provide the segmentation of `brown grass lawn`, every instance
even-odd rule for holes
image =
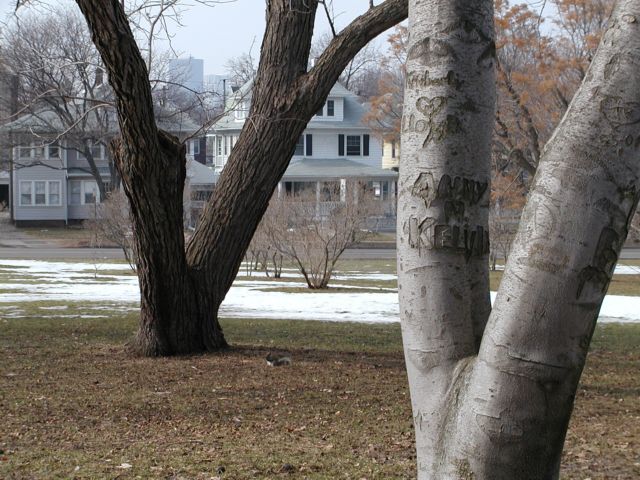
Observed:
[[[390,479],[415,477],[411,413],[398,325],[365,325],[312,322],[235,320],[223,322],[226,332],[236,348],[220,354],[161,359],[129,358],[121,347],[136,326],[133,315],[108,320],[31,318],[0,321],[0,479],[98,478],[221,479]],[[575,405],[563,463],[563,479],[640,479],[640,326],[599,326]],[[292,367],[269,368],[263,358],[269,350],[287,350],[293,355]]]

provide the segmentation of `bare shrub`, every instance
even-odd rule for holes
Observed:
[[[102,245],[105,241],[116,245],[121,248],[128,263],[132,270],[136,271],[136,264],[137,256],[135,250],[132,232],[132,225],[128,200],[124,192],[120,190],[111,192],[106,200],[100,204],[96,204],[94,218],[85,222],[92,232],[97,245]]]
[[[268,246],[265,250],[274,254],[276,252],[293,261],[304,277],[308,287],[312,289],[322,289],[327,288],[337,261],[346,249],[364,240],[370,233],[367,226],[373,216],[379,213],[379,205],[371,195],[358,185],[352,185],[342,193],[339,186],[325,184],[320,192],[307,191],[294,195],[285,195],[273,198],[259,228],[259,235],[263,235]]]

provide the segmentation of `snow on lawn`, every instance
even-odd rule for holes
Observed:
[[[20,303],[36,301],[85,302],[87,310],[107,309],[117,311],[129,311],[139,303],[139,291],[137,277],[128,272],[128,265],[110,263],[97,266],[91,263],[76,263],[21,260],[0,260],[0,277],[3,282],[0,286],[0,313],[0,317],[19,317]],[[276,290],[293,287],[305,287],[300,278],[286,276],[292,281],[274,283],[270,280],[239,278],[228,293],[221,307],[221,317],[276,318],[335,321],[398,322],[398,308],[397,293],[392,289],[364,289],[360,286],[357,292],[332,292],[286,293]],[[605,299],[601,310],[600,322],[640,322],[640,297],[618,296],[609,295]],[[346,272],[337,276],[338,280],[358,279],[367,280],[393,280],[395,276],[377,272],[372,274],[353,272]],[[101,271],[122,271],[123,275],[100,274]],[[43,307],[50,310],[65,309],[60,307]],[[347,290],[353,286],[343,285]],[[100,304],[108,303],[113,305],[105,306]]]

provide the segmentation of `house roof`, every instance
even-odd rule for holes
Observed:
[[[303,158],[303,159],[292,162],[287,169],[283,177],[283,181],[314,180],[360,179],[377,180],[395,180],[398,176],[397,172],[371,166],[343,158],[333,159],[323,159]]]
[[[314,116],[307,125],[306,129],[323,130],[348,129],[365,130],[370,130],[362,123],[362,119],[367,110],[367,106],[362,104],[359,100],[359,97],[337,82],[329,93],[328,98],[344,98],[344,107],[343,120],[337,121],[326,120],[326,117],[320,119]],[[235,110],[230,110],[221,119],[212,126],[211,131],[222,130],[241,130],[244,124],[244,120],[240,121],[235,118]],[[245,96],[250,93],[249,88],[253,86],[253,82],[247,82],[239,91],[240,96]],[[234,102],[229,103],[228,108],[233,108]]]
[[[0,131],[11,131],[16,133],[41,134],[53,134],[67,130],[67,126],[63,124],[59,116],[54,112],[50,110],[43,110],[36,113],[23,115],[15,120],[0,127]],[[158,127],[173,134],[190,134],[198,130],[199,126],[194,123],[186,114],[181,113],[175,115],[170,118],[162,118],[157,120]],[[87,124],[83,131],[102,130],[93,116],[89,115],[86,120]],[[108,132],[101,131],[102,134],[116,134],[119,130],[118,123],[116,118],[110,118]],[[110,117],[114,117],[110,113]]]
[[[187,170],[187,176],[191,185],[207,185],[216,183],[218,175],[214,173],[213,169],[210,168],[194,160],[193,160],[188,163]]]

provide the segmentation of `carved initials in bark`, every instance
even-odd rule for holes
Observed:
[[[399,220],[399,289],[403,339],[414,412],[419,479],[446,479],[551,480],[559,479],[560,457],[574,398],[599,310],[640,193],[637,131],[640,120],[640,21],[640,0],[619,0],[584,82],[556,132],[545,148],[490,318],[483,306],[489,291],[485,276],[486,256],[465,257],[469,250],[479,254],[487,248],[485,214],[490,147],[493,98],[481,95],[494,90],[493,72],[486,70],[493,63],[494,47],[491,37],[492,0],[411,0],[409,73],[406,94],[400,175]],[[441,137],[427,136],[429,121],[415,119],[437,113],[441,122],[450,114],[463,124]],[[433,54],[434,37],[453,48],[442,57]],[[458,85],[433,85],[429,78],[459,78]],[[417,100],[446,96],[444,108]],[[435,195],[432,179],[440,178]],[[432,242],[435,248],[420,248]]]

